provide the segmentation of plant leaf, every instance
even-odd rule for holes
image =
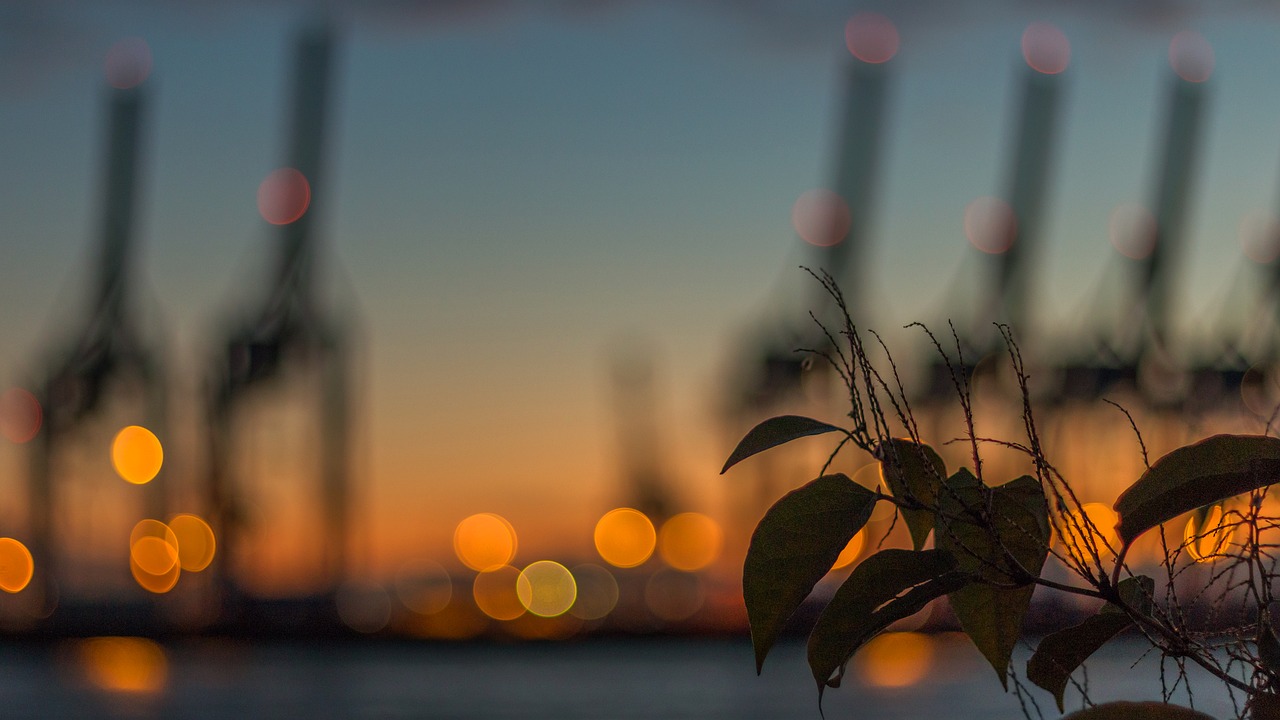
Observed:
[[[1265,436],[1224,434],[1211,437],[1177,449],[1163,456],[1117,499],[1113,509],[1121,516],[1116,532],[1126,547],[1144,532],[1183,513],[1280,481],[1280,439]]]
[[[755,426],[738,444],[731,454],[720,472],[724,473],[731,467],[746,458],[763,451],[798,438],[831,432],[846,432],[843,428],[802,416],[786,415],[768,419]]]
[[[930,446],[907,439],[892,439],[881,443],[876,453],[881,460],[884,479],[891,493],[898,499],[915,501],[930,508],[936,506],[939,487],[946,477],[945,462]],[[901,512],[912,538],[914,549],[921,550],[934,526],[934,512],[928,509],[917,509],[903,508]]]
[[[1117,701],[1099,705],[1064,716],[1061,720],[1214,720],[1212,716],[1187,708],[1155,701],[1136,702],[1128,701]]]
[[[783,496],[766,513],[754,531],[744,564],[743,592],[756,658],[757,674],[761,671],[764,660],[786,621],[809,594],[814,586],[832,567],[841,551],[868,520],[876,500],[875,494],[859,485],[842,473],[821,477]]]
[[[993,667],[1007,690],[1007,669],[1034,591],[1033,579],[1038,577],[1047,556],[1050,532],[1047,501],[1038,481],[1029,476],[1023,476],[997,488],[988,488],[963,467],[949,478],[939,493],[939,509],[935,531],[935,546],[952,554],[961,569],[980,580],[951,593],[949,600],[962,628]]]
[[[825,686],[839,684],[831,678],[859,648],[895,621],[912,615],[924,608],[927,603],[959,588],[970,580],[969,576],[956,571],[956,560],[943,550],[917,551],[885,549],[867,558],[854,569],[819,617],[808,640],[808,661],[821,694]]]

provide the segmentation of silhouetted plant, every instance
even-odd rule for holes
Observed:
[[[1277,518],[1264,514],[1265,491],[1280,478],[1280,439],[1262,435],[1217,435],[1177,449],[1155,461],[1116,500],[1117,525],[1113,536],[1095,526],[1071,487],[1045,455],[1036,429],[1022,356],[1007,327],[999,326],[1019,386],[1025,438],[986,441],[975,435],[969,381],[928,334],[952,373],[973,467],[948,470],[937,452],[922,441],[895,365],[884,375],[872,362],[835,283],[826,275],[817,276],[845,317],[839,333],[822,327],[829,343],[826,350],[811,351],[838,374],[849,395],[851,428],[790,414],[766,420],[747,433],[729,457],[722,471],[757,453],[801,437],[830,433],[841,437],[818,478],[780,498],[766,513],[752,536],[743,571],[743,589],[758,672],[788,619],[835,563],[842,549],[869,520],[876,503],[888,502],[909,531],[912,549],[880,549],[855,567],[819,615],[808,639],[808,662],[819,691],[837,686],[851,657],[881,631],[945,595],[963,631],[991,665],[1007,691],[1011,677],[1026,715],[1039,710],[1022,678],[1050,692],[1062,712],[1065,689],[1075,683],[1088,707],[1070,717],[1084,720],[1205,718],[1205,714],[1166,703],[1193,663],[1225,685],[1240,717],[1280,718],[1280,645],[1272,624]],[[1073,675],[1091,654],[1117,635],[1132,628],[1179,671],[1171,686],[1162,679],[1165,702],[1116,702],[1094,705]],[[1041,639],[1020,678],[1011,661],[1036,585],[1058,592],[1102,600],[1102,609],[1076,626],[1062,627]],[[1218,557],[1211,576],[1196,593],[1215,592],[1217,619],[1235,618],[1227,627],[1197,626],[1173,583],[1187,566],[1186,553]],[[881,463],[885,492],[865,488],[841,473],[826,474],[837,454],[847,444],[863,449]],[[1034,472],[996,485],[983,476],[981,449],[992,442],[1024,453]],[[1135,540],[1152,530],[1161,536],[1164,583],[1135,571],[1125,559]],[[1163,524],[1192,511],[1199,531],[1172,545],[1164,537]],[[1076,578],[1058,583],[1041,573],[1051,554]],[[1238,531],[1245,541],[1228,545],[1222,539]],[[878,334],[866,333],[886,352]],[[932,533],[935,547],[924,549]]]

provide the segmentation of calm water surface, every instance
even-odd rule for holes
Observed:
[[[168,666],[162,687],[153,692],[112,692],[94,684],[76,645],[0,645],[0,718],[372,719],[377,718],[504,719],[819,719],[816,694],[799,642],[786,643],[772,652],[762,677],[756,677],[748,640],[596,640],[555,644],[285,644],[173,643],[164,646]],[[1002,693],[993,671],[963,641],[937,641],[929,678],[906,688],[874,687],[853,677],[825,694],[825,718],[1022,718],[1015,695]],[[1129,642],[1091,661],[1090,686],[1095,700],[1159,697],[1158,665],[1148,659],[1131,668],[1142,647]],[[1228,698],[1213,682],[1194,683],[1196,706],[1218,717],[1235,716]],[[1058,717],[1047,693],[1034,691],[1046,717]]]

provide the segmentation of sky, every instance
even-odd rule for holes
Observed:
[[[1049,330],[1081,323],[1116,257],[1106,229],[1113,207],[1149,200],[1167,90],[1169,39],[1186,29],[1200,33],[1213,47],[1205,142],[1180,272],[1190,279],[1178,313],[1187,331],[1211,326],[1239,273],[1252,271],[1240,250],[1240,223],[1276,211],[1280,172],[1279,5],[1268,2],[1165,2],[1158,0],[853,3],[849,2],[399,2],[329,3],[339,34],[328,179],[311,206],[323,245],[318,273],[334,305],[357,322],[356,502],[362,573],[384,574],[409,557],[447,555],[455,523],[473,512],[496,512],[512,520],[529,558],[587,544],[596,517],[629,499],[619,452],[622,407],[610,374],[618,356],[651,356],[658,448],[679,507],[724,517],[738,487],[717,473],[734,440],[720,413],[736,363],[753,352],[746,339],[802,320],[812,289],[799,267],[813,256],[791,226],[791,206],[804,192],[829,185],[846,67],[844,23],[855,12],[881,11],[899,27],[901,49],[891,61],[887,131],[870,242],[855,280],[873,300],[873,325],[917,348],[894,329],[914,320],[937,322],[967,297],[984,258],[964,240],[963,210],[975,197],[1003,194],[1022,62],[1018,43],[1029,22],[1054,23],[1072,43],[1044,238],[1034,257],[1034,316]],[[293,36],[318,8],[305,2],[62,2],[0,2],[0,385],[28,384],[48,349],[83,317],[96,233],[106,102],[103,57],[121,38],[144,38],[153,56],[137,235],[139,292],[162,338],[181,424],[194,427],[199,385],[220,323],[267,276],[277,235],[257,212],[257,186],[285,160],[285,119]],[[165,455],[175,482],[193,484],[200,453],[177,432]],[[5,486],[20,486],[21,447],[0,447]]]

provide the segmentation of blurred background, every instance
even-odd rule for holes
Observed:
[[[275,703],[315,717],[566,717],[797,716],[811,709],[812,687],[797,656],[765,686],[752,685],[740,589],[741,560],[754,522],[779,494],[815,476],[829,446],[806,442],[776,459],[717,474],[740,434],[766,416],[795,410],[839,423],[840,393],[793,350],[821,346],[807,312],[829,318],[821,288],[799,266],[829,270],[844,287],[857,323],[883,332],[921,406],[930,443],[960,435],[941,365],[911,321],[958,328],[954,365],[983,387],[983,360],[1000,347],[989,322],[1009,321],[1028,355],[1056,446],[1102,448],[1077,462],[1090,501],[1107,504],[1143,467],[1125,417],[1095,409],[1097,397],[1127,398],[1155,453],[1220,428],[1261,432],[1276,398],[1274,313],[1280,166],[1278,4],[1254,1],[754,2],[78,2],[0,4],[0,338],[0,485],[0,613],[12,696],[35,717],[62,701],[80,712],[114,715],[260,713]],[[445,695],[494,670],[515,675],[546,659],[524,645],[588,637],[678,644],[605,646],[516,691],[506,715],[465,692],[433,715],[432,698],[360,679],[382,662],[412,676],[470,667],[464,678],[431,686]],[[716,677],[727,701],[698,706],[705,685],[672,692],[673,706],[630,704],[615,688],[634,679],[590,676],[605,657],[624,658],[642,673],[679,657],[672,679]],[[358,636],[419,645],[306,660],[290,642]],[[279,666],[302,673],[297,697],[246,680]],[[1006,385],[990,383],[992,428],[1017,428]],[[558,706],[549,700],[579,677],[597,685],[594,703]],[[946,636],[912,636],[895,657],[957,651]],[[840,469],[870,485],[880,482],[870,457],[846,456]],[[920,683],[923,673],[860,681],[872,689]],[[84,692],[55,699],[40,689],[68,684]],[[847,563],[872,550],[861,536]]]

